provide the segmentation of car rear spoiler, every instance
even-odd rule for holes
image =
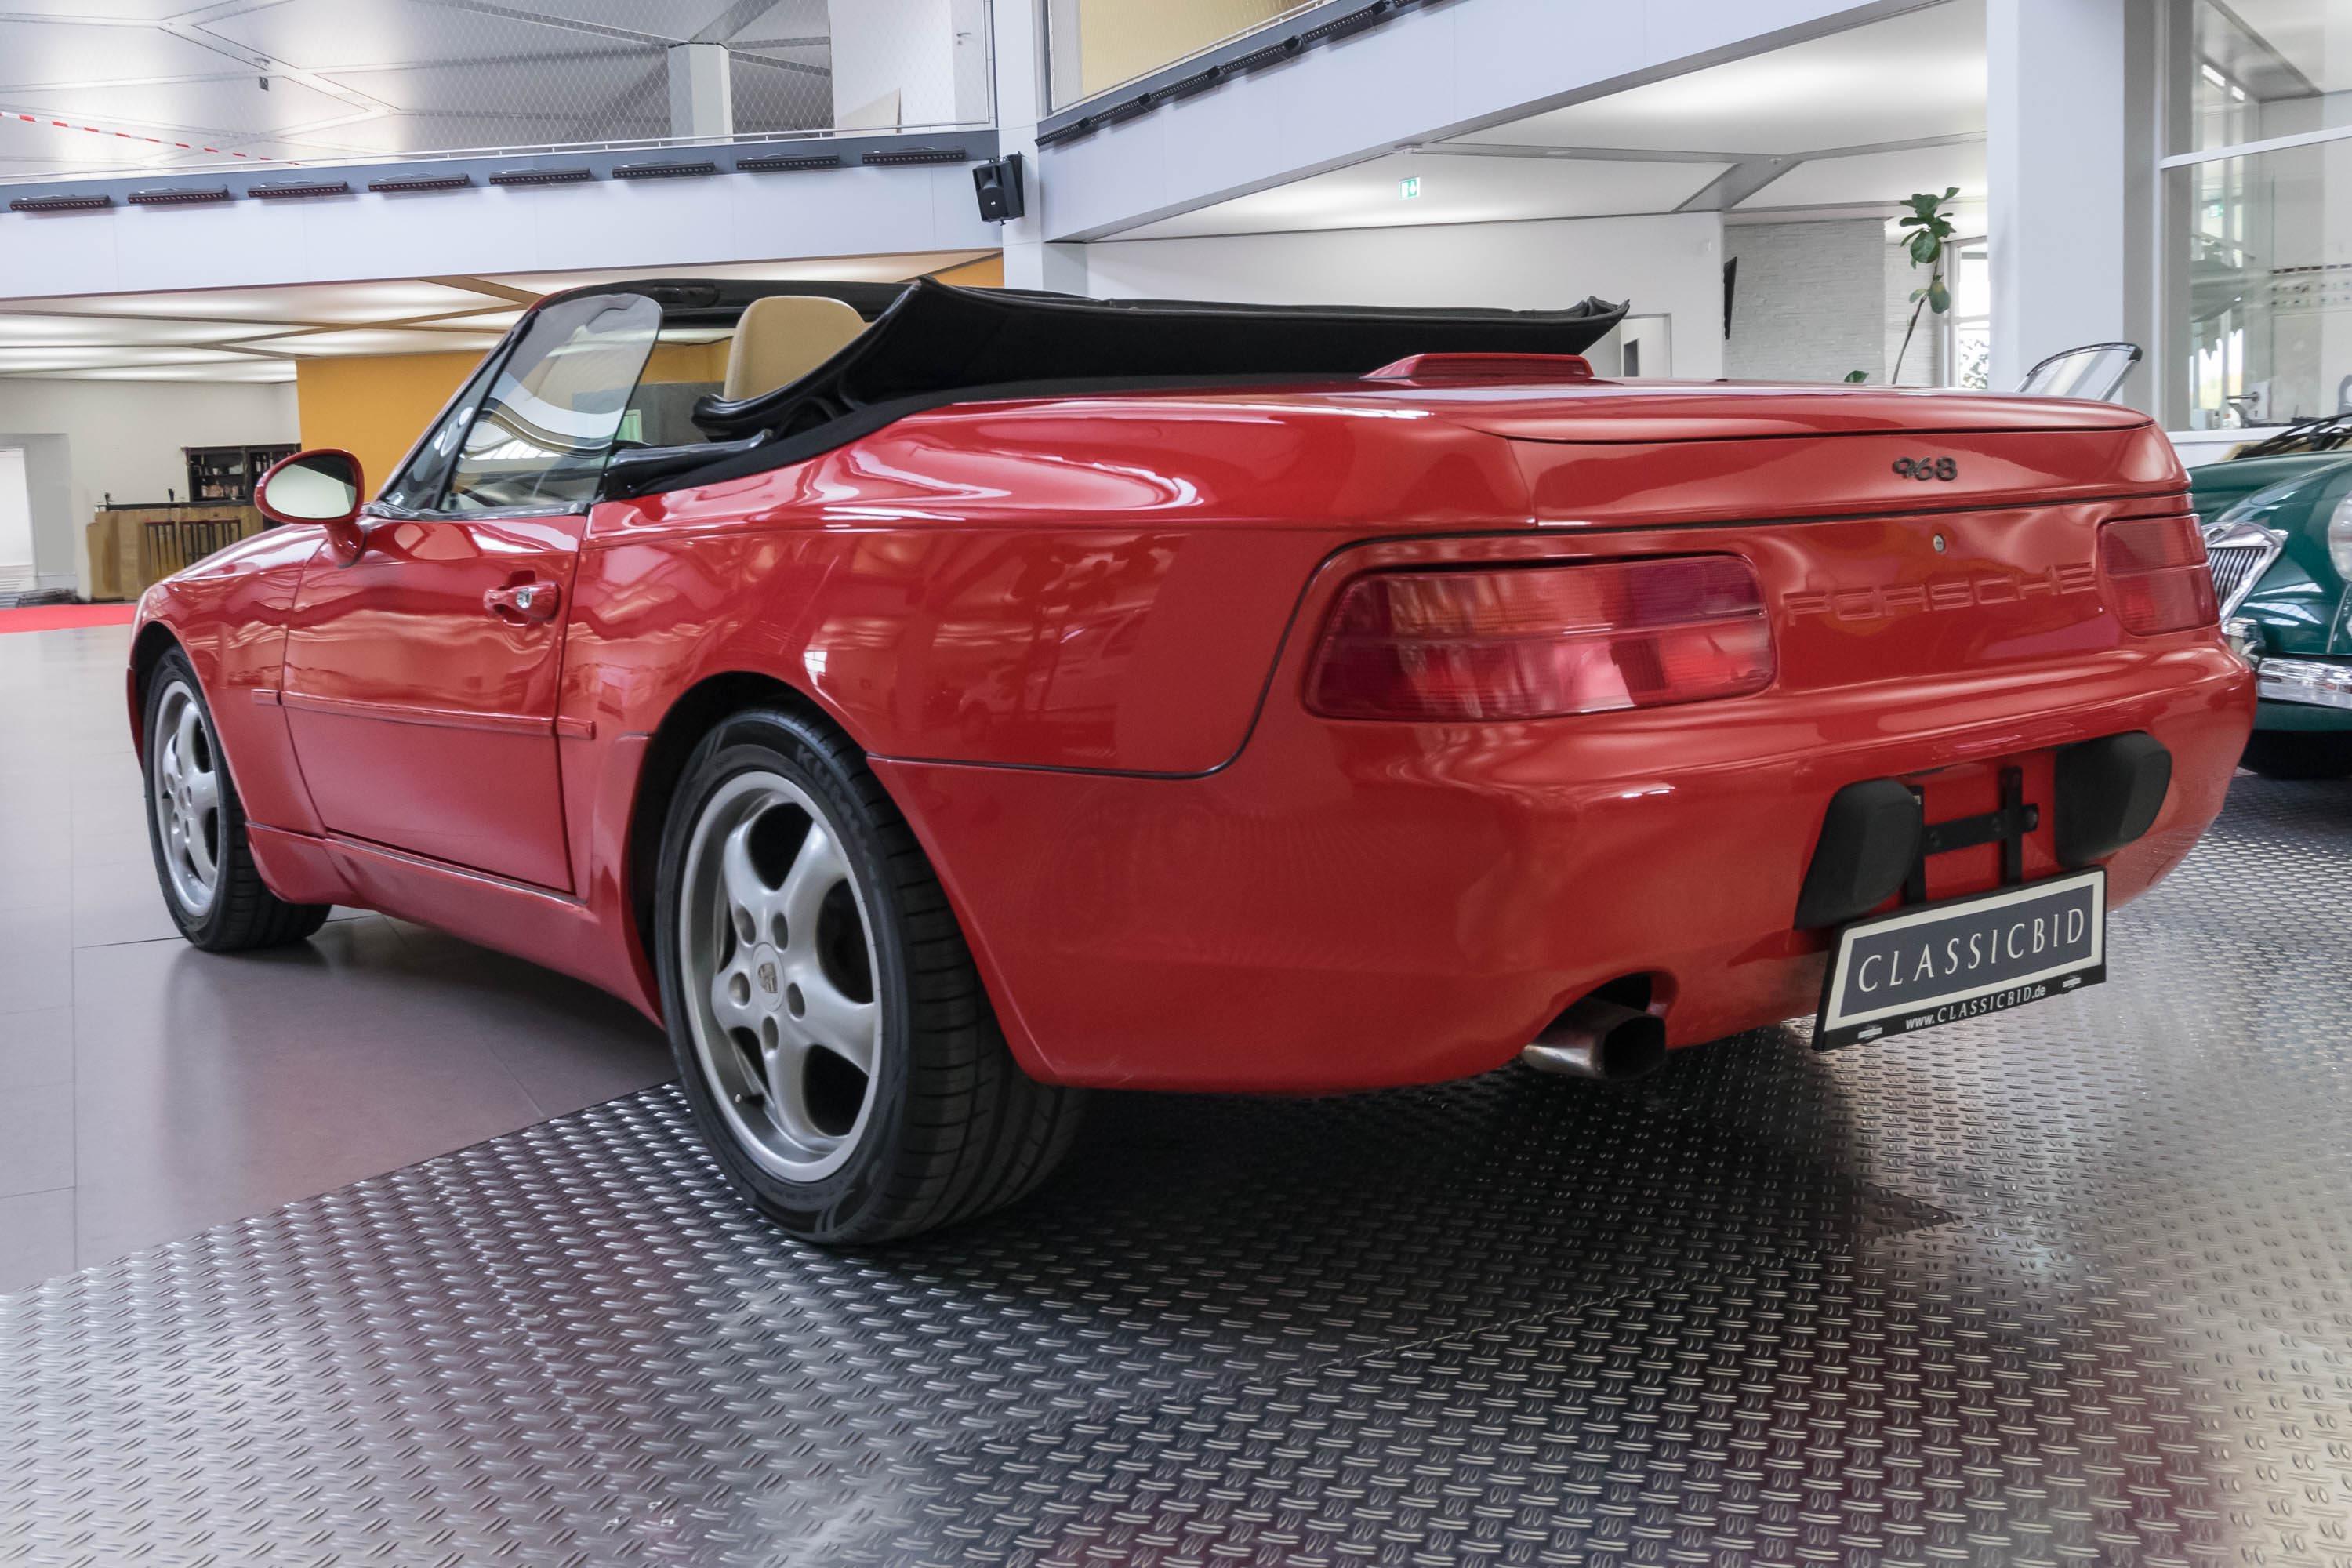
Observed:
[[[1092,384],[1362,375],[1412,355],[1435,353],[1574,355],[1593,345],[1622,319],[1628,307],[1592,299],[1557,311],[1268,306],[1166,300],[1106,300],[1016,290],[965,289],[922,279],[908,288],[868,330],[807,376],[772,392],[734,403],[707,396],[695,406],[695,422],[713,437],[786,438],[887,405],[952,401],[961,391],[1068,382]]]

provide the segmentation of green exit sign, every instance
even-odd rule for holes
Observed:
[[[1422,182],[1419,175],[1403,177],[1400,183],[1401,199],[1407,200],[1418,199],[1422,194]]]

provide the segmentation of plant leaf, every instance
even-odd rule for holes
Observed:
[[[1868,372],[1861,370],[1855,370],[1848,374],[1843,380],[1845,384],[1852,384],[1867,383]]]
[[[1940,252],[1940,243],[1933,234],[1924,231],[1913,236],[1909,243],[1909,253],[1916,265],[1931,265]]]
[[[1937,314],[1947,313],[1951,308],[1951,300],[1948,290],[1940,280],[1931,286],[1928,294],[1929,306]]]

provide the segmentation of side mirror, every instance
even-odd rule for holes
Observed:
[[[357,518],[364,498],[363,477],[359,460],[349,452],[335,448],[300,452],[276,464],[257,482],[253,503],[267,517],[279,523],[315,523],[324,525],[331,551],[341,563],[357,559],[365,541]]]

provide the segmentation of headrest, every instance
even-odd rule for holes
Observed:
[[[738,402],[761,395],[801,379],[858,336],[867,325],[857,310],[843,301],[822,296],[779,295],[756,299],[740,318],[732,341],[721,395],[728,402]]]

